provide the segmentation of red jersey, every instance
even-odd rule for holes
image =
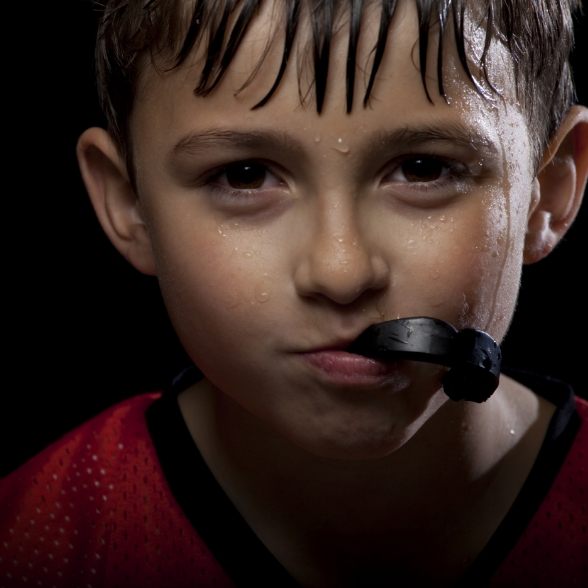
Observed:
[[[147,394],[126,400],[77,428],[4,479],[0,484],[0,588],[27,586],[137,588],[218,587],[240,585],[294,586],[290,576],[264,547],[217,484],[192,441],[174,397]],[[561,400],[536,463],[514,506],[461,584],[516,587],[588,586],[588,477],[586,457],[588,446],[588,402],[569,396]],[[184,468],[186,462],[197,467]]]

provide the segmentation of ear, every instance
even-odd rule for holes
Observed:
[[[550,253],[565,234],[573,222],[581,205],[588,176],[588,109],[582,106],[575,106],[570,109],[551,141],[541,162],[534,185],[524,252],[524,262],[528,264],[538,261]]]
[[[115,247],[135,268],[146,274],[155,275],[156,269],[149,234],[144,220],[140,202],[129,178],[126,165],[110,135],[102,128],[90,128],[80,136],[77,146],[77,156],[82,177],[96,214],[103,229]]]

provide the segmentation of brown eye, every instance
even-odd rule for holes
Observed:
[[[240,162],[228,166],[225,171],[227,183],[234,189],[241,190],[250,190],[257,189],[263,186],[267,173],[265,166],[254,162]]]
[[[417,157],[405,161],[401,164],[400,169],[406,181],[411,182],[432,182],[439,179],[445,175],[448,166],[440,160],[432,157]]]

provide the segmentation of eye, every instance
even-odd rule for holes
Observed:
[[[203,178],[201,185],[208,193],[218,206],[228,208],[251,212],[271,207],[282,201],[287,193],[287,183],[283,181],[279,172],[273,170],[278,166],[261,160],[241,160],[227,163],[213,171]]]
[[[228,184],[232,189],[239,190],[252,190],[261,188],[266,180],[267,172],[267,168],[262,164],[255,162],[249,162],[245,161],[231,164],[225,168],[224,173]]]
[[[416,156],[407,158],[398,165],[389,176],[390,181],[402,183],[404,182],[413,183],[429,183],[438,181],[452,174],[453,170],[451,164],[439,158],[430,156]]]
[[[398,201],[410,206],[429,207],[443,205],[453,198],[464,195],[473,187],[477,177],[471,170],[471,166],[464,162],[453,158],[435,154],[417,154],[402,155],[389,165],[385,176],[382,180],[382,186],[388,194]]]
[[[278,188],[283,187],[284,183],[270,168],[265,162],[253,160],[244,160],[229,163],[218,169],[206,179],[206,183],[211,190],[228,194],[235,197],[243,197],[250,194],[259,194],[266,191]]]
[[[442,177],[447,170],[447,166],[443,164],[440,160],[433,158],[417,158],[405,161],[400,167],[400,169],[406,179],[411,182],[429,182],[434,181]]]

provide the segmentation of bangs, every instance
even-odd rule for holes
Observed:
[[[346,62],[346,109],[349,114],[353,109],[355,94],[359,36],[367,11],[373,18],[375,4],[379,4],[379,17],[377,39],[370,51],[371,63],[362,100],[363,108],[368,105],[389,38],[389,30],[399,3],[395,0],[376,2],[372,0],[299,0],[281,1],[277,0],[274,13],[277,25],[274,35],[283,39],[280,64],[274,81],[263,98],[251,108],[255,109],[264,106],[278,89],[291,59],[297,35],[303,19],[311,34],[305,50],[311,58],[314,93],[317,112],[322,112],[325,99],[333,36],[343,28],[340,23],[346,20],[348,43]],[[175,67],[181,66],[192,52],[204,44],[204,64],[194,92],[199,96],[207,96],[219,85],[238,51],[242,41],[266,0],[221,0],[216,2],[196,1],[194,5],[182,46],[172,57]],[[453,31],[452,41],[455,45],[459,62],[468,79],[480,94],[489,95],[487,91],[474,76],[466,48],[467,41],[465,32],[466,2],[462,0],[444,1],[416,0],[419,30],[418,53],[421,79],[427,98],[432,101],[427,81],[429,46],[433,38],[436,54],[437,92],[447,101],[443,70],[444,48],[448,30]],[[492,3],[480,2],[482,12],[480,22],[484,23],[484,49],[475,69],[480,71],[488,87],[493,89],[487,75],[486,56],[492,40],[496,35],[494,28],[494,12]],[[265,57],[271,43],[271,38],[260,61],[239,92],[251,84]],[[170,47],[159,47],[165,51]]]
[[[261,108],[276,94],[297,45],[305,54],[304,68],[308,69],[311,81],[308,93],[300,90],[301,101],[314,89],[315,108],[320,114],[324,107],[334,35],[347,35],[345,95],[346,110],[349,114],[358,100],[367,108],[391,36],[390,29],[400,2],[396,0],[105,0],[98,31],[96,60],[100,100],[112,134],[128,156],[128,121],[132,110],[143,57],[150,55],[153,66],[173,69],[182,65],[197,49],[203,57],[203,64],[194,88],[195,95],[207,96],[217,88],[238,53],[244,38],[262,9],[271,2],[273,21],[268,33],[265,51],[239,92],[252,83],[274,43],[279,39],[279,62],[274,79],[261,99],[251,108]],[[579,0],[414,0],[418,17],[418,36],[416,50],[423,89],[429,101],[433,102],[428,73],[435,72],[437,94],[447,101],[445,63],[449,49],[474,89],[486,98],[499,94],[489,78],[488,55],[492,43],[499,42],[508,53],[514,75],[515,92],[532,130],[536,156],[545,148],[550,137],[575,99],[569,61],[573,40],[572,12],[580,7]],[[368,65],[358,63],[358,46],[362,27],[369,16],[370,24],[377,23],[373,46],[368,48]],[[356,97],[356,74],[359,64],[366,73],[363,95]],[[472,35],[481,50],[472,51]],[[298,69],[299,83],[303,73]]]

